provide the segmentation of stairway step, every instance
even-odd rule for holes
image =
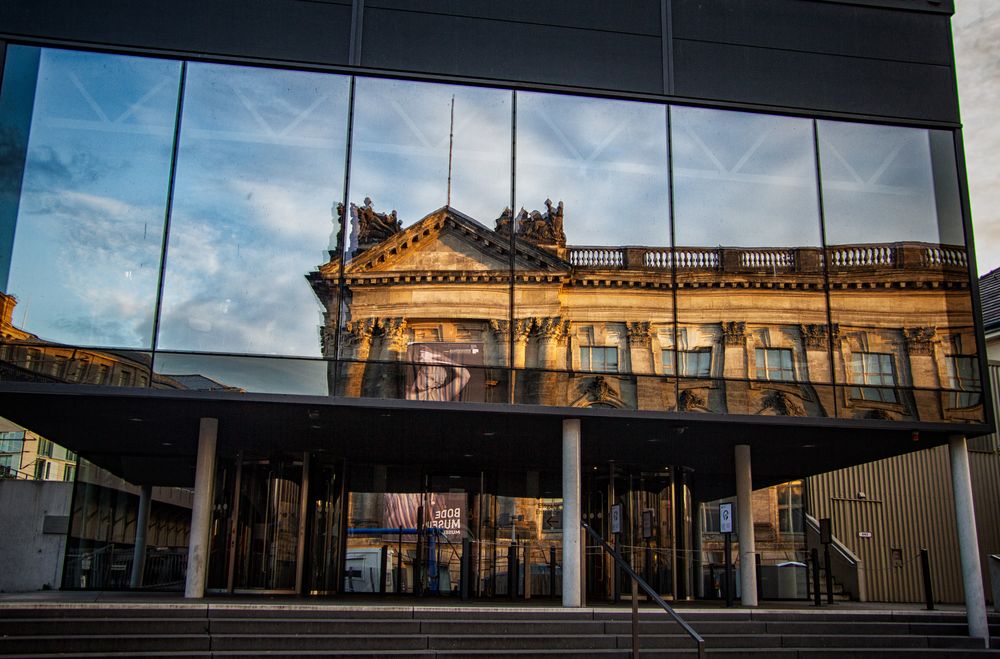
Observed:
[[[114,635],[122,631],[123,627],[127,627],[129,634],[173,635],[178,634],[203,634],[209,631],[209,620],[205,618],[188,619],[184,618],[129,618],[125,621],[113,618],[61,618],[57,620],[22,617],[10,618],[6,617],[0,618],[0,636],[49,636],[55,628],[63,635],[75,636],[96,635]]]
[[[428,641],[427,636],[382,634],[374,635],[358,634],[356,629],[355,635],[332,635],[312,634],[308,635],[290,634],[213,634],[212,639],[212,650],[217,651],[247,651],[261,649],[277,651],[289,651],[310,650],[334,652],[349,651],[406,651],[427,649]]]
[[[161,651],[173,652],[210,650],[210,638],[207,634],[141,635],[120,634],[118,635],[57,635],[35,636],[9,636],[3,639],[1,653],[6,654],[31,654],[61,652],[104,653],[127,652],[139,652],[155,648]]]

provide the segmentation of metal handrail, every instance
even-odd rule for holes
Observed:
[[[627,573],[632,579],[632,657],[638,659],[639,655],[638,630],[638,594],[637,590],[640,586],[646,594],[651,599],[670,615],[697,644],[697,651],[699,659],[705,659],[705,640],[694,629],[665,602],[656,591],[637,574],[616,549],[608,544],[602,536],[595,531],[586,523],[581,521],[582,526],[599,544],[603,549],[611,555],[617,565]]]

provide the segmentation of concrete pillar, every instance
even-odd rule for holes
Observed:
[[[562,437],[562,478],[563,512],[562,518],[563,532],[562,555],[562,606],[567,607],[583,607],[582,573],[581,514],[581,436],[579,419],[564,419]]]
[[[969,632],[969,636],[983,639],[985,646],[989,646],[989,633],[983,586],[974,508],[966,438],[962,435],[956,435],[949,438],[949,449],[955,510]]]
[[[193,502],[185,590],[185,598],[200,598],[204,596],[207,572],[213,497],[218,420],[214,418],[202,418],[200,422]]]
[[[705,599],[703,567],[703,503],[692,503],[693,515],[692,546],[694,585],[693,591],[696,598],[701,599]]]
[[[141,485],[140,496],[137,514],[136,530],[131,574],[130,579],[130,587],[134,589],[142,588],[146,555],[148,523],[152,489],[152,485]]]
[[[752,484],[750,446],[745,444],[735,446],[735,469],[737,496],[737,516],[739,540],[741,584],[741,601],[743,606],[757,606],[756,559],[752,504],[751,500]]]

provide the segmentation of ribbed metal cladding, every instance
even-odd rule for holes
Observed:
[[[864,561],[868,599],[874,601],[897,602],[918,602],[924,599],[918,554],[921,547],[929,550],[935,600],[957,604],[964,600],[947,445],[823,474],[809,479],[809,512],[817,518],[831,517],[834,535]],[[970,442],[970,465],[986,591],[989,595],[985,556],[1000,551],[1000,456],[996,453],[997,437]],[[1000,390],[1000,364],[989,366],[994,392]]]

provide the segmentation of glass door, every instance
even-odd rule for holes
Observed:
[[[296,575],[299,553],[303,462],[286,456],[277,456],[264,460],[243,460],[236,505],[235,545],[232,557],[234,561],[234,591],[295,593]]]

